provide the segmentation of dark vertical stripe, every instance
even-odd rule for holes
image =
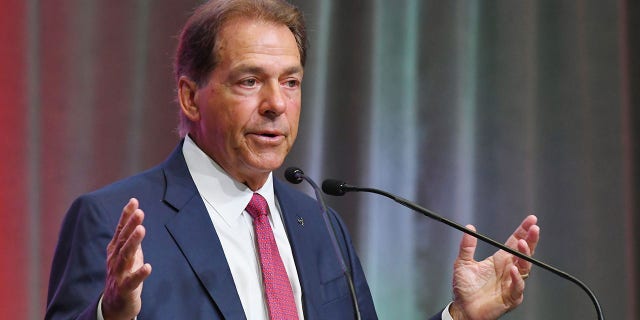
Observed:
[[[136,1],[136,20],[134,23],[134,32],[132,49],[134,48],[133,74],[131,75],[133,82],[131,96],[131,107],[128,119],[129,122],[127,128],[129,132],[127,139],[127,162],[126,166],[127,172],[134,172],[140,170],[141,163],[142,137],[142,131],[146,128],[144,124],[144,106],[147,101],[145,97],[146,90],[144,90],[147,83],[147,63],[149,51],[149,14],[149,0]]]
[[[628,29],[629,25],[628,14],[628,5],[627,0],[620,0],[619,5],[618,34],[619,38],[620,80],[621,104],[620,120],[622,125],[621,136],[622,148],[623,174],[622,178],[623,184],[622,188],[623,196],[623,207],[625,219],[625,266],[628,271],[629,278],[627,282],[628,288],[628,292],[623,292],[622,296],[626,297],[627,312],[627,319],[638,319],[635,304],[638,303],[637,286],[637,275],[638,269],[636,265],[636,253],[637,249],[634,236],[635,231],[634,214],[635,210],[633,200],[634,189],[633,182],[633,168],[631,110],[630,82],[631,80],[629,73],[631,69],[629,53],[629,38]]]
[[[96,9],[98,0],[75,0],[70,3],[72,14],[66,17],[72,21],[67,27],[65,36],[71,37],[71,49],[70,71],[68,75],[57,75],[65,78],[65,86],[72,98],[68,100],[69,108],[69,113],[64,116],[68,124],[63,135],[71,142],[70,150],[72,151],[63,169],[65,173],[73,173],[70,186],[71,190],[84,190],[89,182],[93,181],[96,174],[94,169],[95,159],[91,159],[95,150],[100,148],[101,131],[96,133],[95,129],[99,121],[96,117],[98,102],[96,98],[96,92],[102,83],[96,82],[96,74],[99,69],[96,63],[97,35],[96,30],[99,28]]]
[[[582,196],[582,203],[580,207],[586,212],[585,219],[586,232],[588,244],[592,245],[598,242],[597,236],[601,234],[600,229],[596,213],[598,204],[594,189],[594,184],[599,183],[594,175],[597,170],[594,163],[594,152],[596,141],[593,126],[594,103],[592,101],[590,83],[590,79],[589,42],[588,28],[590,23],[584,1],[579,1],[576,3],[577,13],[576,29],[577,35],[577,77],[578,75],[577,84],[578,93],[577,100],[579,104],[576,110],[579,117],[579,127],[583,132],[575,137],[582,146],[580,153],[582,157],[578,170],[583,183],[579,191]],[[587,265],[585,270],[596,270],[601,262],[601,258],[592,254],[585,255]]]
[[[27,139],[28,155],[27,171],[28,189],[27,193],[28,199],[28,248],[29,252],[28,277],[27,285],[28,289],[29,319],[42,319],[43,302],[40,293],[40,289],[43,284],[39,267],[44,263],[41,259],[41,212],[41,123],[41,112],[40,87],[40,66],[38,56],[40,49],[39,43],[40,39],[39,28],[39,0],[28,0],[27,5],[26,21],[27,39],[26,55],[27,59],[27,87],[28,121],[27,125],[28,131]]]
[[[538,71],[540,67],[539,62],[535,53],[539,45],[538,41],[539,39],[537,32],[539,30],[537,16],[538,2],[526,2],[525,6],[529,13],[526,17],[526,31],[529,35],[527,43],[527,54],[526,73],[528,77],[527,85],[529,86],[529,93],[526,97],[528,101],[522,101],[525,106],[525,135],[526,151],[528,155],[525,159],[525,169],[526,171],[524,184],[525,192],[526,208],[531,209],[535,208],[535,203],[537,196],[538,183],[535,156],[538,152],[538,141],[539,137],[535,134],[538,130],[538,114],[537,105],[539,101],[536,92],[538,92]]]

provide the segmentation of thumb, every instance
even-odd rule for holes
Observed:
[[[477,245],[477,239],[474,237],[465,233],[463,236],[459,247],[458,260],[467,261],[473,261],[475,252]],[[476,230],[473,225],[466,225],[466,228],[475,232]]]

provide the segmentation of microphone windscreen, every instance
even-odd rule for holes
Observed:
[[[343,187],[345,184],[345,182],[339,180],[333,179],[328,179],[323,182],[322,186],[322,190],[327,194],[337,196],[341,196],[345,194],[345,189],[344,191]]]
[[[285,171],[285,176],[286,180],[293,184],[298,184],[302,182],[303,180],[304,173],[300,168],[294,167],[288,167]]]

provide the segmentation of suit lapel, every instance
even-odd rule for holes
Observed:
[[[182,143],[165,163],[164,170],[166,181],[166,190],[164,201],[176,209],[177,213],[173,219],[166,224],[167,229],[182,252],[200,281],[224,317],[228,319],[245,319],[245,315],[229,268],[219,239],[216,233],[207,211],[188,170],[182,152]]]
[[[313,207],[314,203],[308,198],[303,198],[293,190],[284,186],[282,181],[274,179],[275,193],[282,211],[283,219],[293,254],[302,290],[303,307],[305,315],[305,319],[313,319],[317,313],[315,306],[318,305],[318,292],[315,292],[319,285],[313,281],[319,272],[317,265],[312,262],[316,260],[313,255],[318,251],[313,248],[317,243],[312,230],[319,226],[313,226],[317,221],[319,207]]]

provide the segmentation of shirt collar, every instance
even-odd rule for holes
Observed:
[[[188,169],[201,196],[223,219],[227,224],[232,225],[239,222],[242,214],[251,199],[254,192],[245,185],[235,180],[205,153],[201,150],[189,136],[186,135],[182,150]],[[262,195],[266,199],[272,214],[278,212],[276,208],[272,174],[270,173],[264,185],[256,192]]]

